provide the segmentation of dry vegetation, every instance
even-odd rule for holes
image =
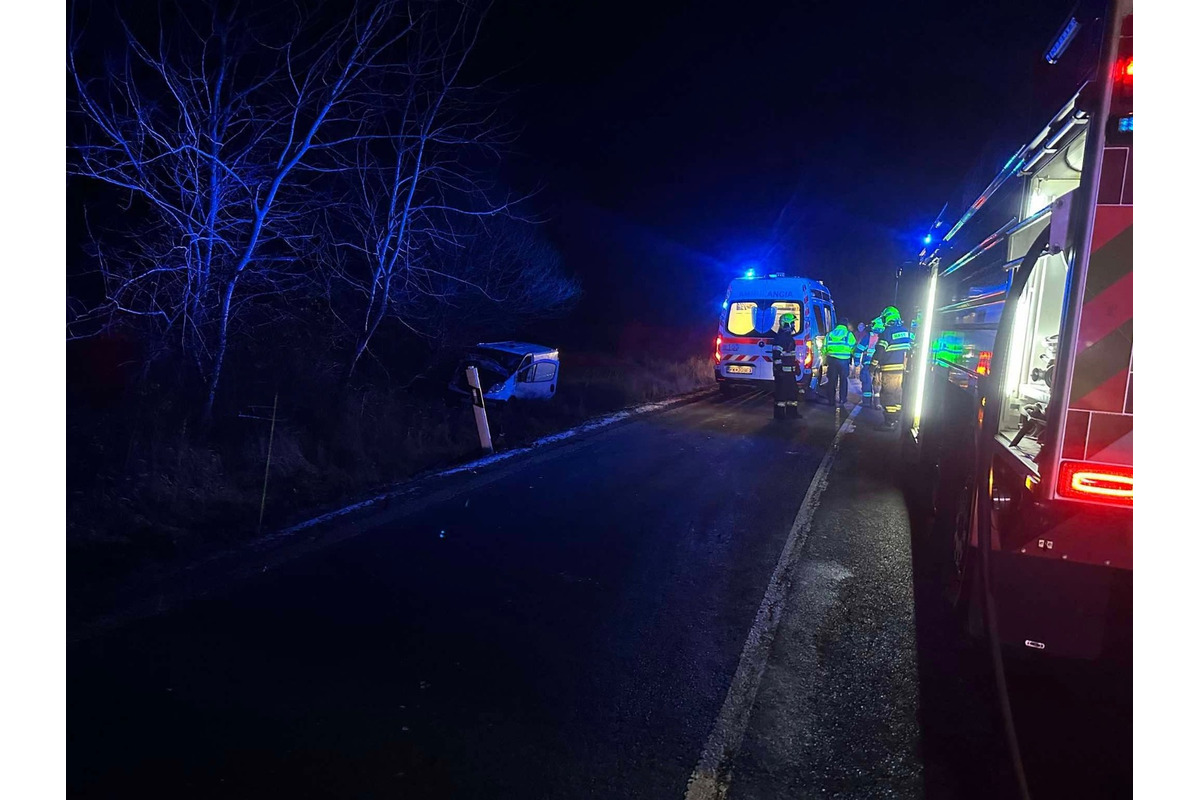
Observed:
[[[155,407],[148,401],[134,404],[134,413],[118,420],[84,412],[73,413],[69,423],[76,472],[68,480],[68,540],[73,584],[107,583],[146,561],[185,559],[215,548],[226,547],[298,520],[324,508],[365,496],[426,471],[476,457],[479,447],[469,405],[448,398],[433,384],[423,388],[372,388],[357,392],[336,406],[336,412],[280,394],[263,525],[258,524],[270,430],[269,419],[235,418],[218,430],[201,435],[166,407]],[[705,359],[627,361],[608,356],[566,355],[563,361],[559,391],[553,401],[493,408],[490,416],[498,449],[514,448],[601,414],[694,391],[712,384],[711,364]],[[271,417],[269,405],[254,408],[254,416]]]

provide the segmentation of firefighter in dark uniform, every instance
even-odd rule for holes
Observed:
[[[781,317],[778,331],[772,337],[772,353],[774,372],[774,411],[775,419],[780,420],[790,417],[799,418],[799,387],[797,382],[798,366],[796,351],[795,335],[796,318],[794,314],[786,313]]]
[[[885,327],[877,342],[872,364],[879,369],[879,383],[877,387],[884,419],[880,429],[895,430],[900,412],[905,364],[912,342],[912,333],[904,323],[897,309],[893,306],[888,306],[881,315]]]

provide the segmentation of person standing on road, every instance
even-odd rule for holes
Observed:
[[[845,324],[839,324],[827,335],[825,347],[828,367],[828,399],[831,404],[846,405],[848,400],[848,391],[850,364],[856,344],[854,336]]]
[[[794,337],[796,325],[796,315],[786,312],[780,319],[780,324],[772,339],[772,353],[774,372],[774,396],[775,402],[774,413],[776,421],[790,417],[799,419],[799,387],[797,381],[798,364],[796,354],[796,343]]]
[[[884,328],[876,344],[876,349],[871,363],[879,367],[879,394],[883,409],[883,423],[879,428],[885,430],[895,430],[900,410],[903,387],[903,377],[906,359],[912,343],[912,334],[904,323],[897,309],[893,306],[887,306],[881,315]]]
[[[873,390],[872,369],[871,363],[876,349],[876,342],[883,329],[882,319],[877,317],[874,321],[860,323],[858,327],[858,337],[854,352],[854,364],[858,367],[859,377],[862,389],[862,404],[867,408],[872,410],[875,406],[875,398]]]

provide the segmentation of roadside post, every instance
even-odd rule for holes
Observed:
[[[494,452],[484,402],[483,392],[480,383],[477,367],[471,365],[466,368],[467,379],[471,390],[473,409],[481,447],[487,453]]]

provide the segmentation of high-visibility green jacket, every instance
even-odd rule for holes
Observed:
[[[846,325],[840,323],[827,335],[825,343],[825,352],[829,357],[845,360],[851,359],[856,343],[855,338]]]

